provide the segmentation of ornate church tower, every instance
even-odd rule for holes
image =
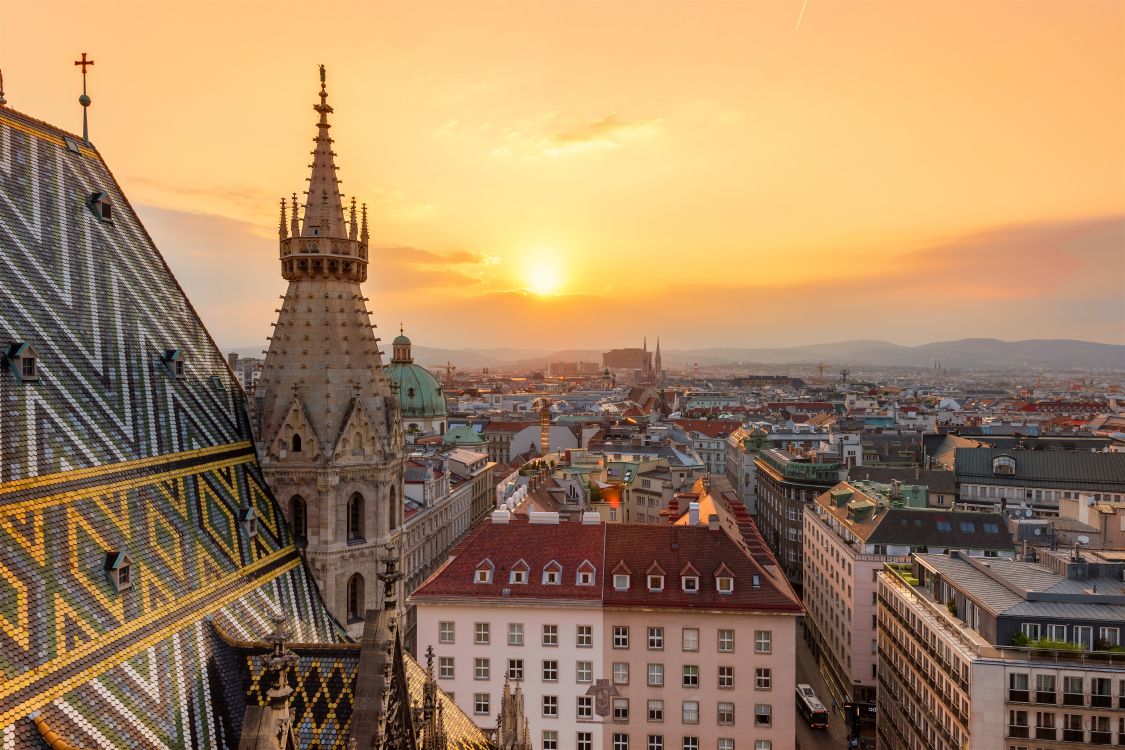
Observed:
[[[279,226],[281,273],[288,283],[254,399],[258,455],[267,479],[305,552],[322,595],[334,615],[358,637],[366,609],[380,609],[382,592],[377,579],[378,563],[402,519],[403,437],[398,400],[388,383],[360,283],[367,279],[368,233],[365,205],[359,222],[353,197],[347,222],[334,162],[324,69],[321,65],[320,104],[313,106],[319,117],[307,197],[301,213],[295,193],[289,219],[283,199]]]

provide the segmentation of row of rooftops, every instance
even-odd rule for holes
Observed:
[[[657,525],[602,524],[594,514],[584,514],[580,521],[563,521],[557,514],[541,513],[524,516],[498,512],[460,544],[451,559],[413,594],[414,601],[515,602],[581,602],[605,606],[644,606],[695,609],[740,610],[800,613],[802,604],[787,583],[776,575],[776,565],[763,546],[758,549],[756,528],[745,540],[737,518],[724,525],[718,513],[710,513],[706,525],[673,524]]]

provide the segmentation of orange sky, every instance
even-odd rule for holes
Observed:
[[[91,138],[105,156],[220,344],[252,347],[265,339],[283,284],[276,263],[276,199],[303,187],[315,122],[316,64],[326,63],[343,189],[372,205],[374,253],[367,290],[384,335],[403,319],[416,344],[556,348],[631,345],[660,334],[667,348],[801,344],[855,338],[881,338],[908,344],[970,336],[1080,338],[1125,344],[1125,2],[904,2],[809,0],[798,28],[802,0],[731,3],[637,2],[465,3],[111,2],[0,2],[0,59],[9,107],[80,130],[78,52],[91,53]],[[557,295],[534,294],[556,281]]]

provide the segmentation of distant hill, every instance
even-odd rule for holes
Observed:
[[[878,366],[931,367],[939,361],[944,368],[961,370],[1046,368],[1059,370],[1076,369],[1108,369],[1125,370],[1125,346],[1063,339],[1014,341],[1009,342],[996,339],[975,338],[908,346],[877,340],[860,340],[781,348],[716,347],[692,350],[665,349],[661,355],[666,366],[681,367],[694,365],[709,366],[733,364],[813,364],[817,363]],[[602,348],[553,351],[510,348],[446,349],[414,346],[414,360],[435,370],[448,361],[463,369],[498,368],[517,370],[540,370],[550,362],[587,361],[601,363]],[[244,356],[261,357],[262,347],[243,347],[233,350]]]

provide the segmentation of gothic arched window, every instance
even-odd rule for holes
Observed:
[[[300,434],[295,433],[292,437],[291,448],[293,452],[301,452],[302,448],[302,442]]]
[[[307,542],[307,505],[303,498],[299,495],[295,495],[290,502],[290,517],[292,529],[296,543],[300,546],[304,546]]]
[[[397,518],[398,514],[397,503],[397,496],[396,489],[392,486],[389,491],[388,502],[388,530],[395,530],[397,527]]]
[[[349,622],[357,622],[363,620],[365,615],[364,590],[364,578],[358,573],[352,575],[347,584],[347,614]]]
[[[347,512],[347,537],[349,542],[356,541],[364,541],[365,536],[364,531],[364,499],[359,493],[355,493],[351,497],[348,503]]]

